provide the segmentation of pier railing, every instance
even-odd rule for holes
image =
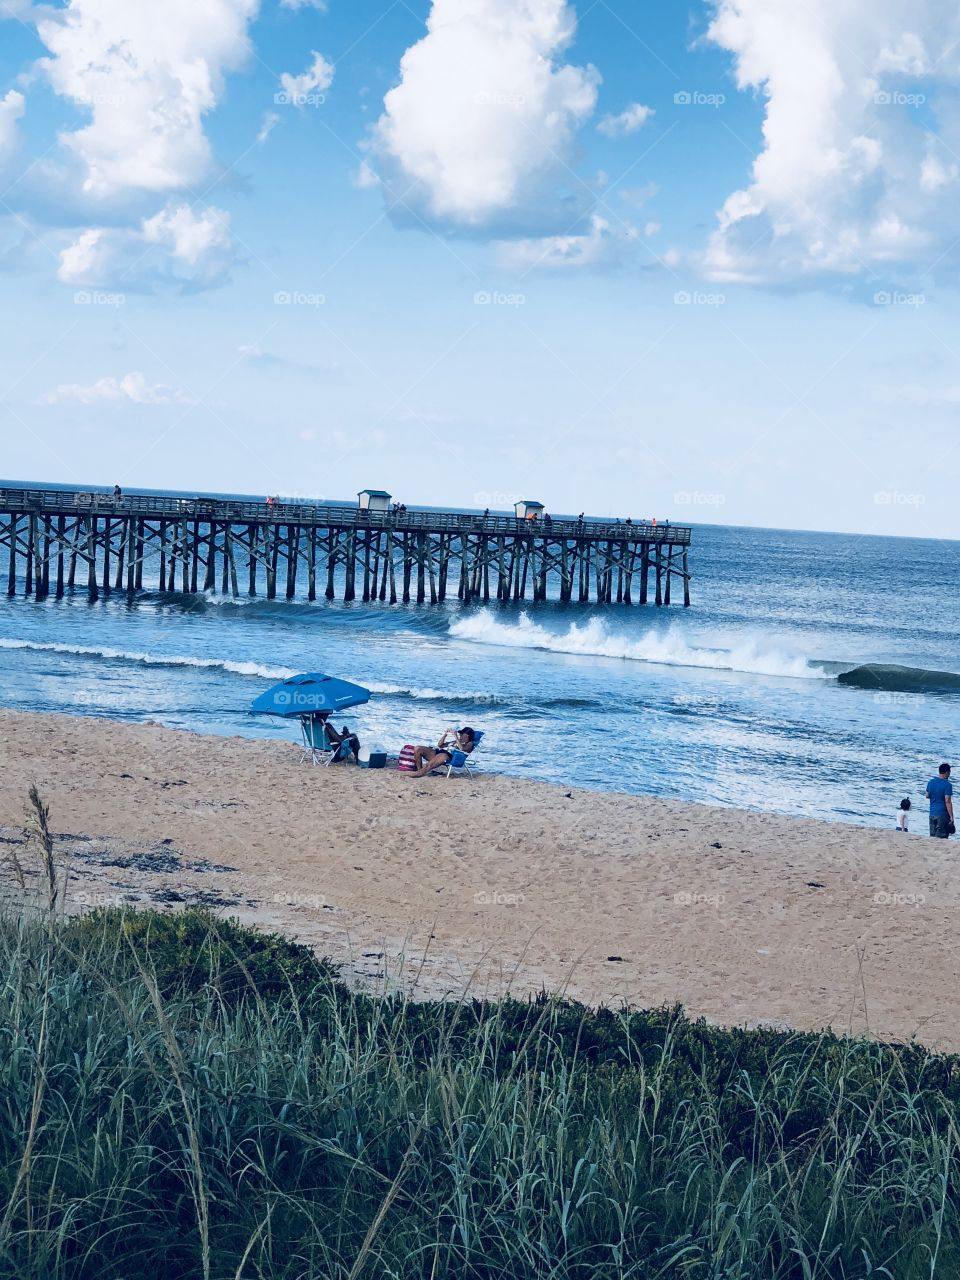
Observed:
[[[220,522],[290,524],[319,528],[352,529],[381,529],[400,533],[477,534],[563,538],[584,538],[683,546],[691,544],[691,528],[651,521],[543,518],[527,519],[506,515],[412,509],[382,512],[363,510],[356,506],[220,499],[174,495],[125,494],[117,500],[110,492],[0,488],[0,512],[55,515],[95,514],[101,516],[125,515],[149,519],[200,519]]]

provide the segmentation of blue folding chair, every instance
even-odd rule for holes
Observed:
[[[327,732],[327,717],[314,714],[300,716],[302,744],[301,764],[308,759],[314,765],[320,764],[325,768],[335,761],[348,758],[352,751],[347,743],[334,743]]]
[[[450,762],[447,767],[446,775],[447,779],[455,772],[469,776],[473,776],[475,769],[475,757],[484,735],[484,731],[475,731],[473,749],[469,754],[459,749],[452,750]]]

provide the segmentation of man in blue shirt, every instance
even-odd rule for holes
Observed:
[[[952,799],[952,785],[950,781],[951,765],[944,763],[939,766],[938,777],[928,781],[925,794],[930,803],[929,818],[930,837],[947,838],[954,823],[954,817]]]

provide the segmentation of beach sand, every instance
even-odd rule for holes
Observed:
[[[562,991],[587,1003],[646,1007],[677,1003],[717,1023],[850,1031],[960,1051],[960,881],[955,844],[886,831],[547,785],[494,775],[416,780],[396,772],[297,766],[299,749],[290,743],[194,735],[145,724],[0,711],[0,852],[29,856],[21,841],[26,793],[33,780],[49,805],[60,858],[70,866],[68,910],[117,901],[170,907],[203,901],[229,916],[286,932],[343,966],[345,978],[368,988],[398,981],[421,996]],[[0,887],[5,897],[23,897],[4,859]]]

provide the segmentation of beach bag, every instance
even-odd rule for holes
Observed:
[[[405,772],[414,772],[416,768],[414,753],[414,746],[410,744],[405,744],[401,749],[398,757],[397,766],[397,770]]]

